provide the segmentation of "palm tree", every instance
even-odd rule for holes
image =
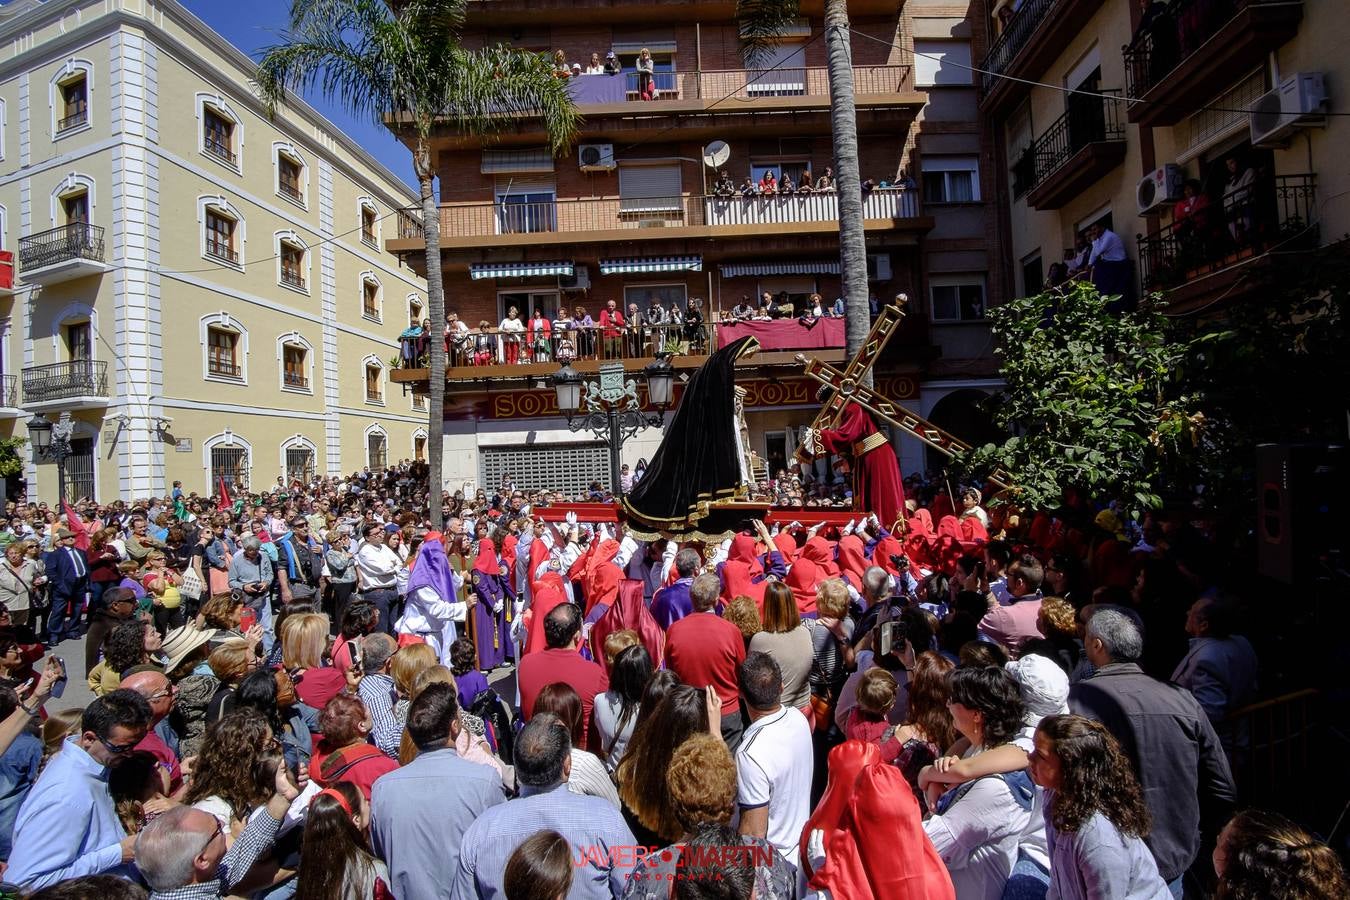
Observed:
[[[850,358],[864,343],[870,329],[867,260],[858,151],[850,25],[846,0],[825,0],[825,33],[831,104],[831,123],[838,208],[842,286],[846,317],[846,347]],[[767,51],[778,43],[785,29],[798,18],[800,0],[738,0],[737,13],[743,45],[751,62],[761,61]],[[863,379],[870,387],[872,378],[870,368]]]
[[[486,137],[518,115],[540,117],[555,154],[570,146],[581,120],[564,83],[552,76],[552,64],[542,56],[499,45],[470,51],[459,44],[468,0],[293,0],[288,30],[281,43],[264,49],[257,75],[261,96],[272,113],[291,89],[316,89],[325,99],[339,101],[352,115],[367,116],[392,129],[412,150],[414,170],[419,183],[428,290],[429,317],[436,330],[445,322],[439,219],[433,183],[436,173],[430,141],[437,128]],[[442,527],[442,453],[446,357],[443,341],[434,338],[428,341],[430,362],[428,449],[430,518],[433,529]]]

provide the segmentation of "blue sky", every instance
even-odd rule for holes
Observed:
[[[286,0],[179,0],[191,11],[237,47],[256,61],[262,48],[280,42],[290,5]],[[387,130],[366,119],[353,119],[339,105],[326,103],[322,97],[308,95],[307,100],[342,131],[416,190],[411,155]]]

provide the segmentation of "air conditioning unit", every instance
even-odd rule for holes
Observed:
[[[890,255],[885,254],[868,255],[867,263],[869,281],[884,282],[891,280],[892,276]]]
[[[1252,144],[1259,147],[1278,147],[1286,143],[1297,128],[1324,124],[1327,99],[1323,74],[1319,72],[1295,74],[1281,81],[1277,88],[1259,98],[1249,108],[1249,125]]]
[[[588,266],[574,266],[572,276],[560,275],[558,281],[560,289],[567,290],[587,290],[591,287]]]
[[[612,144],[581,144],[578,148],[578,161],[580,170],[590,172],[604,172],[613,171],[616,167],[614,155],[614,148]]]
[[[1136,188],[1136,201],[1138,214],[1142,216],[1159,211],[1167,204],[1181,199],[1184,179],[1184,171],[1179,165],[1169,163],[1158,168],[1138,182]]]

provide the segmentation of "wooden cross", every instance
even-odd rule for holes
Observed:
[[[805,375],[833,389],[830,398],[810,426],[813,433],[837,426],[848,402],[854,402],[878,417],[948,456],[970,449],[970,445],[966,443],[862,383],[862,379],[879,358],[882,351],[898,327],[905,312],[894,305],[886,305],[874,323],[864,343],[842,371],[818,360],[798,353],[796,359],[805,365]],[[1009,488],[1010,477],[999,468],[988,480],[1002,489]]]

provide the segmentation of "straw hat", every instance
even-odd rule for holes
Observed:
[[[167,659],[163,669],[166,674],[172,671],[194,651],[214,638],[218,630],[213,628],[199,629],[190,625],[185,625],[168,632],[163,641],[161,651]]]

